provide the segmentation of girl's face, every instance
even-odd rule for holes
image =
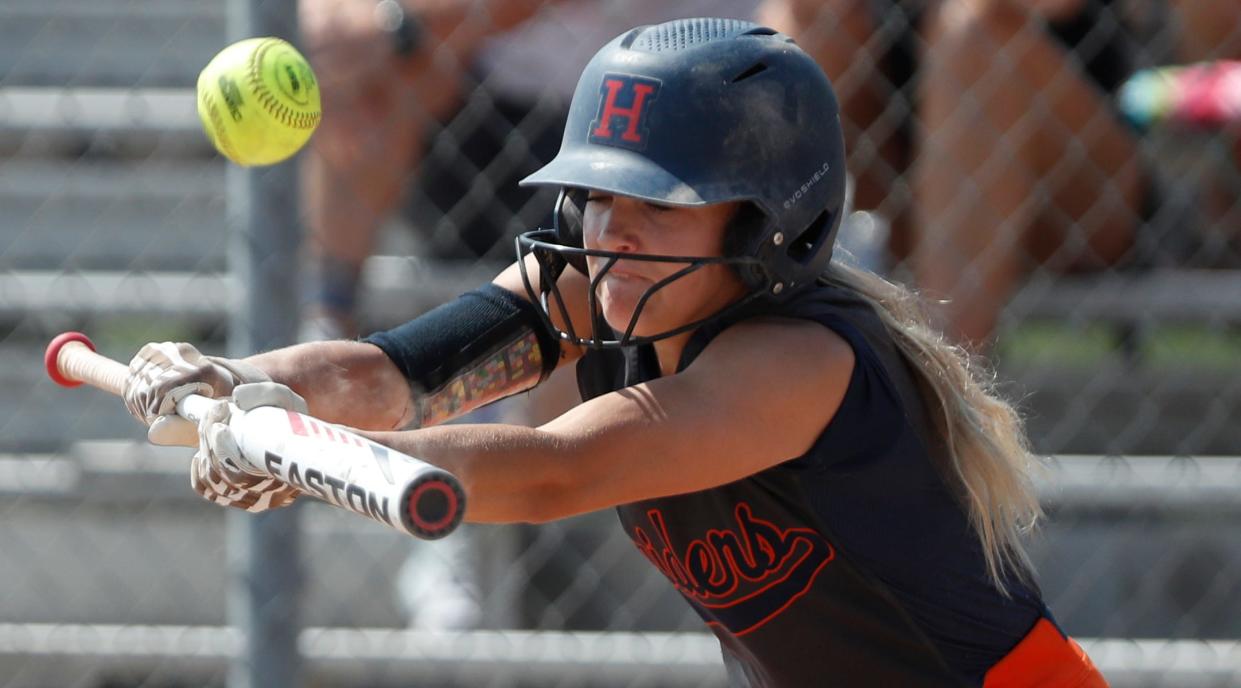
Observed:
[[[584,247],[623,253],[699,257],[717,257],[722,255],[725,229],[738,207],[737,202],[694,207],[665,206],[629,197],[590,191],[583,218]],[[745,293],[745,286],[731,268],[725,265],[708,265],[675,280],[655,292],[646,302],[633,332],[635,336],[655,335],[710,316]],[[686,267],[686,263],[660,262],[619,259],[604,275],[597,288],[597,295],[604,317],[612,328],[622,332],[627,328],[642,296],[654,283]],[[586,261],[592,279],[603,270],[609,258],[590,256]]]

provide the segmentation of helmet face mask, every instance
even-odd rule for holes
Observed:
[[[567,230],[557,212],[557,228],[526,232],[517,238],[518,265],[527,292],[535,299],[545,323],[565,341],[595,348],[610,348],[646,344],[691,330],[757,301],[764,291],[754,289],[715,313],[654,334],[635,334],[647,303],[659,292],[673,283],[708,266],[727,266],[740,276],[758,274],[763,268],[755,257],[740,255],[693,256],[621,252],[583,246],[581,224]],[[590,278],[587,296],[589,312],[596,314],[596,321],[602,318],[598,294],[598,286],[620,260],[628,262],[649,262],[675,266],[675,271],[657,280],[642,293],[627,324],[612,323],[615,333],[602,334],[598,322],[592,322],[589,337],[575,330],[556,279],[568,265]],[[525,257],[533,255],[539,266],[540,284],[534,285],[528,272]],[[733,218],[726,229],[726,237],[742,232],[741,218]],[[573,203],[569,196],[585,190],[566,190],[557,201],[558,206]],[[566,330],[558,329],[548,316],[556,312],[566,324]],[[588,268],[588,258],[601,258],[593,274]],[[567,213],[581,218],[580,206],[575,204]]]
[[[691,329],[753,303],[783,299],[815,279],[830,260],[844,205],[844,151],[836,99],[824,72],[786,36],[748,22],[722,19],[687,19],[630,30],[601,49],[584,70],[572,102],[560,154],[521,184],[560,186],[554,229],[523,234],[517,241],[519,264],[531,253],[540,262],[542,285],[525,284],[545,315],[564,308],[554,280],[568,264],[586,274],[586,256],[605,258],[598,273],[591,276],[590,309],[598,314],[595,288],[617,259],[679,263],[686,266],[646,290],[629,324],[614,337],[560,331],[561,338],[588,346],[627,346],[665,338]],[[587,189],[666,205],[688,207],[740,201],[741,215],[726,232],[724,256],[661,256],[583,249],[581,226]],[[714,263],[732,266],[750,293],[710,317],[660,333],[634,334],[642,308],[659,288]]]

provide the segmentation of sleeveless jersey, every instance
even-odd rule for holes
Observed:
[[[1049,615],[1037,590],[1015,579],[1008,581],[1010,597],[1005,597],[988,581],[982,550],[965,512],[944,479],[945,452],[934,433],[913,374],[873,311],[854,294],[840,287],[817,283],[782,305],[766,307],[764,314],[815,321],[839,335],[852,347],[856,361],[842,405],[807,453],[736,482],[707,490],[618,506],[619,519],[637,547],[673,584],[719,638],[732,686],[980,686],[986,673]],[[578,365],[578,382],[584,400],[659,376],[653,347],[589,351]],[[688,343],[677,370],[685,369],[712,339],[740,317],[702,327]]]

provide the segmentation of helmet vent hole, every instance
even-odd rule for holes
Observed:
[[[632,43],[634,49],[652,52],[677,51],[698,45],[733,38],[747,33],[756,26],[752,23],[734,19],[706,18],[694,18],[677,20],[654,26],[644,28]]]
[[[630,31],[621,42],[621,47],[627,49],[631,48],[634,42],[643,32],[646,27],[639,27]]]
[[[737,83],[754,76],[767,70],[767,65],[763,63],[756,63],[733,78],[731,83]]]
[[[803,264],[811,257],[815,255],[817,249],[825,237],[830,223],[831,215],[828,211],[824,211],[798,236],[788,244],[787,254],[792,260]]]

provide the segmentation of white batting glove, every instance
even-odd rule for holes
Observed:
[[[197,430],[199,448],[191,462],[191,485],[197,494],[213,503],[255,513],[290,505],[300,493],[298,489],[253,467],[245,460],[229,426],[234,409],[245,411],[262,406],[273,406],[305,413],[307,408],[305,400],[283,384],[271,382],[240,384],[233,391],[233,400],[221,399],[214,403],[199,424]]]
[[[214,398],[227,397],[238,384],[270,381],[269,376],[253,366],[242,361],[205,356],[189,343],[160,342],[146,344],[129,363],[129,374],[123,395],[127,411],[149,427],[148,440],[157,445],[198,447],[199,443],[198,433],[194,424],[175,415],[176,404],[190,393]]]

